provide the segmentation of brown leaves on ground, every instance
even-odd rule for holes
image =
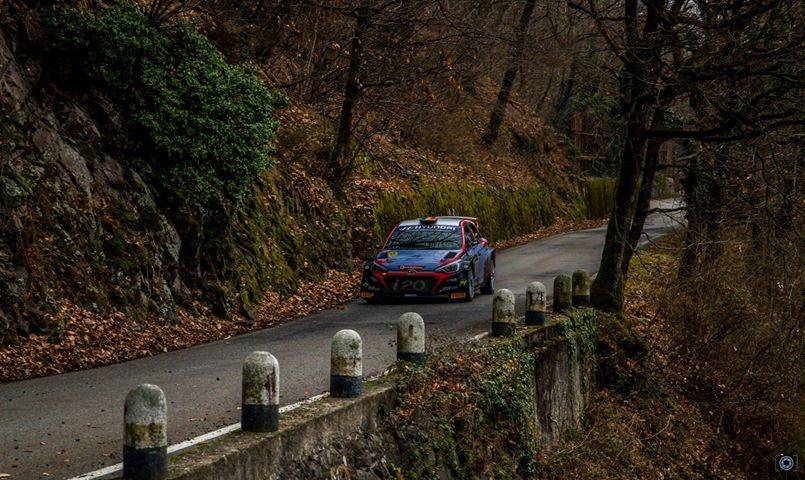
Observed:
[[[677,259],[673,247],[678,239],[669,236],[651,248],[641,251],[633,261],[625,291],[625,314],[623,318],[603,315],[599,317],[599,331],[619,331],[602,327],[601,321],[620,322],[648,348],[649,352],[643,359],[628,355],[620,355],[617,367],[605,381],[610,385],[594,394],[587,410],[584,429],[553,450],[540,457],[541,470],[538,478],[619,479],[750,479],[737,457],[742,446],[719,429],[704,407],[688,396],[681,385],[667,319],[657,311],[673,291],[667,287],[675,278]],[[607,343],[614,344],[618,341],[609,338]]]
[[[323,280],[304,283],[296,294],[284,297],[269,291],[259,306],[253,321],[238,317],[227,320],[210,315],[200,304],[196,315],[180,308],[178,324],[172,324],[160,318],[151,317],[141,321],[132,320],[121,313],[106,315],[90,312],[64,300],[59,303],[59,310],[55,317],[64,320],[64,328],[61,341],[52,343],[48,335],[31,335],[20,344],[0,349],[0,383],[107,365],[193,346],[272,326],[294,318],[339,305],[355,298],[360,279],[361,268],[357,265],[349,272],[331,270]]]
[[[227,319],[215,317],[201,304],[194,305],[196,312],[179,309],[179,323],[172,324],[158,317],[135,320],[119,312],[108,314],[94,313],[63,299],[53,319],[60,319],[64,326],[58,342],[52,336],[32,334],[18,345],[0,348],[0,383],[103,366],[189,347],[269,327],[345,303],[357,297],[361,275],[361,262],[357,259],[351,272],[329,270],[324,280],[305,282],[295,294],[282,296],[274,292],[267,292],[262,302],[256,306],[253,320],[237,316]],[[496,245],[500,249],[522,244],[541,238],[563,232],[599,226],[603,222],[596,220],[577,223],[562,221],[531,234]]]
[[[623,396],[605,389],[595,393],[586,413],[586,429],[540,457],[541,470],[537,478],[614,479],[743,479],[748,478],[730,455],[730,449],[725,447],[725,438],[708,423],[695,404],[678,395],[636,394]]]

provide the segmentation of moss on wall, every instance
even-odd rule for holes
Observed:
[[[567,312],[560,325],[564,336],[568,341],[568,357],[572,362],[574,358],[581,365],[591,365],[595,364],[597,334],[597,314],[596,310],[589,308],[580,309],[576,308]],[[582,375],[583,388],[588,390],[587,375]],[[569,369],[570,375],[573,375],[574,368]]]
[[[285,294],[294,291],[301,281],[321,277],[329,267],[347,267],[349,256],[348,217],[336,201],[322,202],[319,208],[311,208],[303,190],[294,187],[287,172],[275,172],[270,176],[266,176],[255,189],[255,197],[238,214],[233,225],[216,238],[207,241],[206,245],[215,256],[211,258],[209,268],[215,272],[218,280],[212,293],[221,297],[210,299],[224,307],[239,303],[248,305],[259,301],[267,289]],[[321,228],[326,222],[327,228]]]
[[[609,216],[614,204],[614,199],[616,183],[616,179],[610,178],[591,177],[584,180],[585,203],[587,207],[587,217],[593,219],[606,218]]]
[[[443,215],[462,215],[480,218],[482,233],[492,242],[508,239],[533,232],[538,229],[553,223],[558,215],[558,210],[547,190],[539,186],[523,189],[486,187],[461,184],[437,185],[439,186],[422,185],[409,190],[386,191],[379,193],[374,212],[375,216],[374,235],[379,240],[384,239],[389,230],[401,220],[415,218],[430,214]]]

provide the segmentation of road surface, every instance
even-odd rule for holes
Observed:
[[[253,350],[268,350],[278,359],[281,370],[281,400],[285,405],[322,392],[328,388],[330,340],[334,333],[346,327],[358,331],[363,338],[364,374],[368,376],[381,372],[395,360],[395,321],[405,311],[416,311],[424,317],[429,340],[450,341],[466,339],[488,329],[491,316],[491,296],[479,296],[471,303],[436,303],[371,306],[357,301],[338,309],[327,310],[275,327],[216,342],[105,367],[0,385],[0,473],[11,474],[11,479],[67,478],[121,462],[123,401],[128,390],[141,383],[153,383],[162,387],[169,402],[169,442],[174,444],[239,421],[241,362]],[[581,268],[594,273],[597,269],[604,238],[605,227],[557,235],[499,252],[497,259],[497,287],[511,289],[517,297],[518,311],[522,310],[525,287],[531,281],[541,281],[551,290],[553,277]],[[649,218],[645,231],[648,237],[655,238],[677,227],[676,219],[656,213]]]

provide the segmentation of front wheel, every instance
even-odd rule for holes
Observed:
[[[490,264],[490,269],[485,282],[481,290],[481,293],[486,295],[494,293],[495,287],[495,264],[494,259]]]
[[[385,303],[385,299],[381,296],[377,294],[376,294],[372,296],[372,297],[364,299],[367,304],[374,305],[380,305]]]

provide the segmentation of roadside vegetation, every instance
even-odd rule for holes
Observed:
[[[488,339],[481,342],[447,346],[431,353],[425,367],[402,366],[391,375],[399,382],[400,404],[391,415],[388,423],[400,445],[402,461],[397,467],[401,478],[411,479],[430,478],[532,478],[540,472],[544,438],[534,414],[535,396],[535,366],[537,361],[559,362],[553,358],[546,360],[540,358],[558,340],[568,339],[561,354],[571,358],[569,369],[573,371],[573,361],[587,367],[595,361],[596,313],[590,309],[579,309],[559,318],[562,338],[548,340],[538,348],[526,345],[520,336],[504,339]],[[580,368],[582,396],[592,387],[587,368]],[[562,387],[557,387],[555,395],[567,395]],[[557,402],[582,400],[556,398]]]
[[[150,22],[143,11],[134,4],[122,2],[103,9],[71,8],[55,9],[44,17],[44,28],[53,33],[46,42],[48,61],[53,63],[62,81],[96,88],[111,100],[123,115],[133,150],[153,167],[153,177],[172,204],[192,208],[184,214],[198,217],[202,225],[204,217],[236,209],[251,193],[251,188],[271,165],[277,122],[272,113],[287,104],[282,94],[270,92],[254,71],[227,63],[221,54],[204,35],[181,23],[167,28],[159,28]]]
[[[66,349],[66,332],[85,331],[74,323],[90,318],[125,319],[169,329],[209,314],[236,325],[265,325],[277,320],[259,317],[269,297],[298,295],[301,285],[352,272],[355,258],[367,255],[397,221],[433,212],[480,216],[485,233],[495,242],[512,242],[583,224],[588,209],[578,177],[587,173],[574,162],[562,125],[551,125],[555,105],[538,111],[525,105],[536,92],[514,90],[491,142],[487,122],[495,92],[494,68],[470,59],[480,53],[463,39],[480,33],[489,55],[509,48],[492,30],[507,31],[512,10],[499,20],[457,3],[442,11],[435,2],[416,9],[387,6],[363,10],[345,3],[335,8],[292,3],[131,1],[4,3],[2,13],[4,70],[15,86],[4,96],[2,126],[9,160],[3,162],[3,262],[0,339],[3,344],[50,342]],[[30,372],[55,372],[94,361],[63,358],[55,362],[46,355]],[[119,358],[192,344],[189,340],[134,349]],[[441,22],[445,15],[468,22],[466,32]],[[599,195],[597,209],[607,209],[611,200]],[[361,52],[351,42],[353,34],[361,34]],[[120,355],[98,355],[102,364]]]
[[[602,311],[603,351],[600,401],[591,410],[592,427],[572,451],[581,456],[595,442],[608,453],[595,465],[617,477],[604,460],[628,456],[636,473],[652,455],[690,476],[745,470],[759,476],[768,451],[802,447],[802,385],[797,374],[803,362],[802,277],[802,86],[805,36],[799,4],[788,0],[571,2],[561,9],[550,3],[422,0],[418,2],[168,0],[12,2],[0,3],[0,154],[0,358],[6,380],[53,373],[153,354],[272,324],[293,315],[276,314],[281,297],[304,313],[349,300],[355,264],[399,219],[430,213],[477,214],[486,235],[502,244],[581,225],[586,217],[607,218],[608,230],[591,302]],[[680,187],[687,229],[668,257],[637,250],[653,198],[675,194]],[[505,469],[521,468],[524,443],[509,451]],[[686,430],[707,439],[697,452],[685,441],[674,443]],[[538,466],[567,473],[578,467],[550,457]],[[607,430],[608,418],[634,418],[639,411],[648,419]],[[136,345],[105,331],[144,331]],[[733,455],[729,461],[716,452],[723,441]],[[755,449],[744,448],[738,437],[756,441]]]
[[[678,234],[640,253],[626,287],[626,308],[623,314],[577,310],[563,320],[564,335],[571,340],[568,347],[596,363],[589,385],[590,399],[580,429],[568,433],[560,444],[549,447],[534,441],[540,437],[532,415],[535,352],[523,346],[519,339],[451,347],[433,354],[425,368],[405,367],[395,373],[402,379],[400,407],[390,416],[405,459],[398,467],[401,478],[437,478],[448,473],[456,478],[624,479],[669,478],[704,479],[719,478],[750,479],[771,477],[774,455],[782,451],[796,453],[803,436],[803,393],[798,379],[790,377],[784,382],[773,374],[773,368],[794,369],[801,359],[799,347],[781,339],[759,339],[753,324],[762,320],[755,316],[766,302],[757,296],[744,296],[742,286],[722,284],[747,318],[735,320],[748,328],[727,333],[701,351],[701,341],[688,336],[691,294],[675,276],[681,260]],[[697,301],[707,309],[724,307],[699,297]],[[715,329],[724,324],[720,315],[705,322]],[[765,344],[761,351],[748,345],[759,341]],[[785,356],[768,349],[786,348]],[[745,362],[753,364],[745,369],[734,367]]]

